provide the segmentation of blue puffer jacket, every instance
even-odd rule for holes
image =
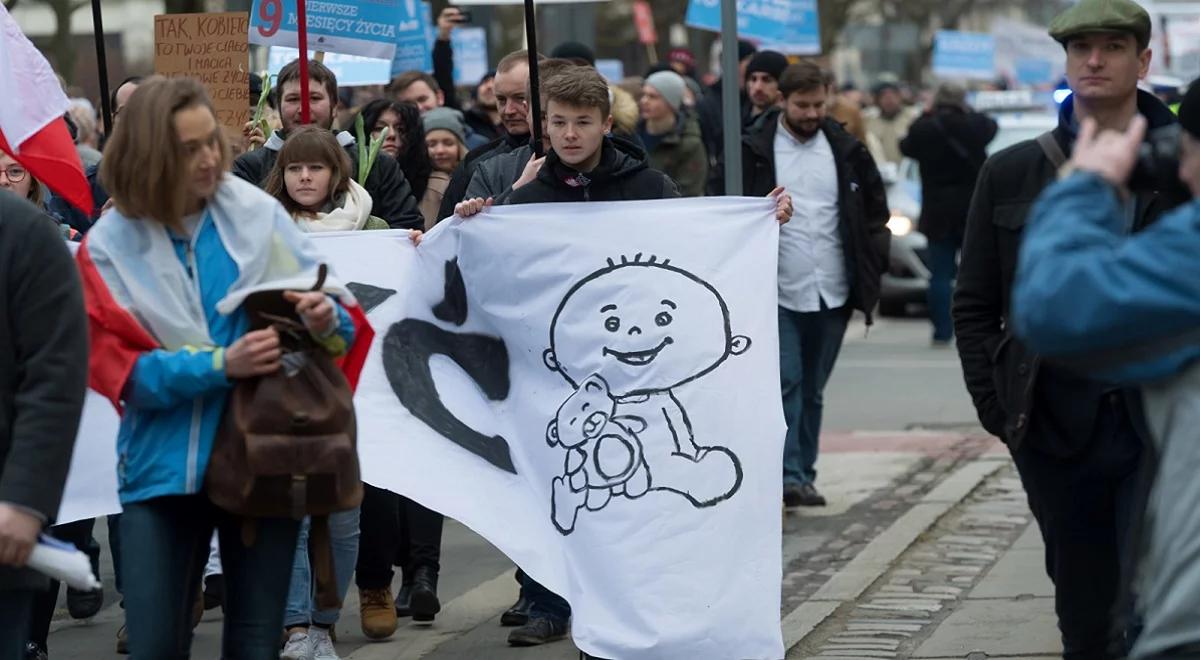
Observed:
[[[225,376],[224,348],[186,347],[178,351],[154,350],[139,356],[122,395],[125,406],[118,437],[118,478],[121,503],[125,504],[162,496],[200,493],[206,470],[231,383]],[[218,347],[228,347],[246,332],[248,322],[241,308],[226,316],[216,311],[217,303],[225,298],[238,276],[238,268],[221,241],[217,228],[207,213],[195,231],[194,244],[191,239],[171,235],[173,249],[193,281],[197,282],[210,336]],[[344,309],[335,303],[339,319],[337,334],[347,347],[353,342],[353,323]]]
[[[1077,173],[1045,190],[1033,209],[1020,252],[1012,300],[1012,321],[1016,332],[1037,353],[1067,360],[1090,372],[1127,382],[1147,382],[1174,375],[1200,357],[1200,201],[1195,200],[1175,209],[1138,234],[1128,235],[1126,211],[1114,188],[1094,173]]]

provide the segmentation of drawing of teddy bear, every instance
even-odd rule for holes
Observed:
[[[648,492],[650,479],[637,431],[646,428],[646,422],[638,418],[615,416],[616,404],[603,377],[595,375],[585,380],[580,386],[561,406],[547,428],[546,439],[551,447],[562,445],[566,450],[563,475],[555,478],[552,485],[552,518],[560,532],[567,534],[573,531],[579,510],[585,507],[594,511],[603,508],[615,494],[636,498]]]

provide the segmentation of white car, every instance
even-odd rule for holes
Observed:
[[[880,168],[887,186],[887,194],[891,215],[887,225],[892,234],[889,258],[889,269],[882,276],[879,312],[885,316],[902,316],[907,314],[910,306],[925,306],[930,274],[928,267],[928,240],[916,229],[921,207],[921,184],[918,163],[906,158],[896,167],[885,165]],[[998,122],[998,131],[987,150],[990,155],[1022,141],[1033,139],[1057,126],[1057,116],[1044,112],[1031,113],[998,113],[992,116]]]

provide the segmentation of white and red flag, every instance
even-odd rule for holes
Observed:
[[[35,177],[84,213],[91,213],[93,208],[91,191],[75,146],[63,117],[70,105],[50,64],[22,32],[15,19],[0,5],[0,99],[10,100],[0,104],[0,149],[15,159]]]

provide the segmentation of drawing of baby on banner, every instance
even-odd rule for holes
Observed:
[[[385,328],[371,318],[383,338],[383,371],[410,421],[361,416],[365,478],[463,522],[495,544],[534,578],[572,603],[574,643],[593,656],[628,659],[782,658],[779,624],[780,530],[779,509],[783,424],[779,391],[775,266],[778,232],[769,200],[723,199],[498,207],[469,220],[448,220],[427,235],[419,250],[404,317]],[[400,446],[370,439],[395,428],[403,428]]]

